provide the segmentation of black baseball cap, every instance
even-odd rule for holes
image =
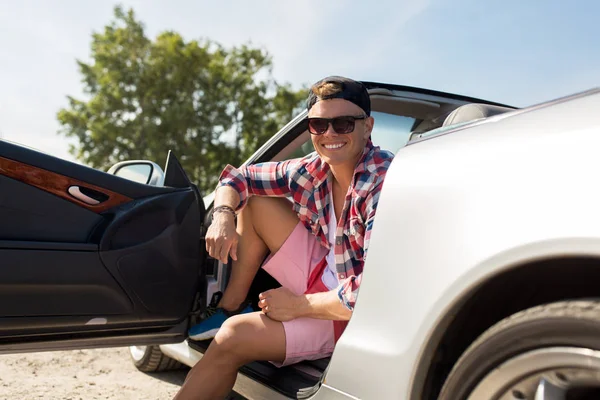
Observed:
[[[339,76],[329,76],[315,83],[311,88],[307,101],[307,110],[310,110],[315,103],[319,101],[324,100],[339,98],[349,101],[355,104],[365,112],[368,117],[371,113],[371,104],[369,95],[366,86],[360,82],[347,78]],[[313,88],[318,87],[325,83],[333,83],[341,86],[341,90],[326,96],[320,97],[314,93]]]

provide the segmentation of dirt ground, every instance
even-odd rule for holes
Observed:
[[[100,399],[121,400],[145,400],[172,399],[185,379],[187,370],[149,374],[139,372],[130,361],[127,348],[114,348],[112,349],[84,350],[6,355],[0,356],[0,400],[8,399],[91,400]]]

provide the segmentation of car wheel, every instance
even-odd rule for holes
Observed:
[[[133,362],[137,369],[144,372],[157,372],[180,369],[184,367],[181,363],[163,354],[159,346],[130,346],[129,349],[130,355]]]
[[[439,400],[522,399],[546,400],[551,399],[600,399],[600,301],[565,301],[535,307],[515,314],[501,321],[482,334],[462,355],[451,371],[440,393]]]

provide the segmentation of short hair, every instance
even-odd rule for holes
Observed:
[[[322,98],[332,96],[344,90],[340,82],[319,82],[311,88],[311,89],[315,96],[322,99]]]

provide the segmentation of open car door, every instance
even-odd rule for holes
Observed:
[[[170,154],[164,177],[164,186],[160,187],[140,183],[53,157],[4,141],[0,141],[0,352],[12,352],[94,347],[174,343],[184,341],[188,325],[188,318],[195,304],[204,252],[200,245],[204,206],[196,186],[190,183],[179,163]]]

